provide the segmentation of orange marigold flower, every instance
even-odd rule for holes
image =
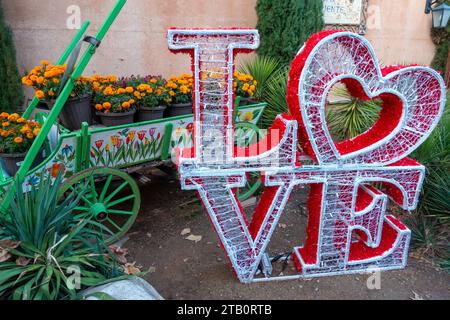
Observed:
[[[51,63],[47,60],[42,60],[41,59],[40,64],[46,66],[50,64]]]
[[[33,131],[34,136],[37,136],[39,134],[41,129],[39,128],[35,128]]]
[[[134,92],[134,88],[132,87],[126,87],[126,89],[125,89],[127,93],[131,93]]]
[[[10,122],[6,122],[8,121],[2,123],[2,127],[9,127],[10,126]]]
[[[37,90],[36,93],[36,97],[39,99],[43,99],[45,97],[45,93],[41,90]]]
[[[24,142],[23,141],[23,138],[19,137],[15,137],[17,138],[14,138],[14,142],[19,144],[20,143]]]

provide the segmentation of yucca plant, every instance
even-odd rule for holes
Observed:
[[[375,123],[379,116],[380,108],[380,103],[375,100],[367,100],[367,101],[351,96],[347,89],[342,86],[334,86],[331,91],[331,95],[335,98],[340,100],[336,102],[329,103],[326,110],[326,116],[327,122],[330,132],[334,138],[338,141],[352,138],[366,131]]]
[[[256,56],[249,60],[248,60],[241,64],[238,70],[240,72],[252,75],[257,82],[256,90],[254,94],[254,98],[260,101],[265,100],[266,96],[267,89],[267,85],[273,74],[277,72],[281,65],[279,60],[275,58],[266,56]]]
[[[277,115],[284,113],[289,113],[288,106],[286,98],[287,90],[288,72],[288,68],[284,67],[279,69],[271,76],[266,85],[265,100],[268,104],[262,116],[262,124],[264,128],[270,127]]]
[[[77,299],[79,290],[87,286],[97,285],[122,274],[117,267],[115,256],[102,241],[102,233],[95,230],[94,226],[102,231],[104,227],[96,222],[87,219],[79,221],[72,212],[83,196],[82,192],[77,194],[71,193],[60,199],[58,192],[62,184],[63,177],[59,175],[54,181],[50,176],[43,177],[37,187],[26,193],[22,193],[22,187],[18,186],[13,195],[8,216],[0,216],[0,226],[3,231],[0,240],[0,297],[7,299],[42,300],[69,299]]]

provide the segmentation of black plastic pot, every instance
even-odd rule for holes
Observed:
[[[81,129],[82,122],[87,122],[90,126],[93,122],[93,114],[91,104],[91,95],[86,95],[81,97],[73,98],[68,99],[61,112],[59,118],[63,126],[69,130],[73,131]],[[54,105],[55,101],[49,102],[49,106],[51,109]]]
[[[163,118],[166,107],[164,106],[158,106],[154,107],[140,107],[137,112],[136,115],[136,122],[140,122],[159,119]]]
[[[25,158],[27,153],[13,154],[6,154],[2,153],[1,155],[0,153],[0,158],[2,162],[2,166],[5,170],[9,176],[13,177],[16,174]],[[34,168],[40,164],[42,161],[43,163],[44,158],[42,154],[43,149],[38,152],[38,153],[30,169],[30,170]]]
[[[111,113],[96,112],[96,115],[98,115],[102,124],[108,127],[118,126],[126,124],[129,124],[134,122],[134,115],[136,111],[135,110],[131,110],[131,111],[119,113]]]
[[[192,103],[181,103],[179,104],[174,104],[170,106],[167,110],[167,117],[172,117],[190,114],[194,113],[193,112],[192,107]]]
[[[255,98],[247,97],[242,97],[241,96],[239,105],[242,106],[251,105],[256,103],[257,102],[253,99]]]

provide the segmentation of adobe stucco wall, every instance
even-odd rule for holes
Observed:
[[[89,66],[86,73],[114,73],[119,75],[142,74],[160,74],[167,76],[189,70],[189,59],[184,55],[173,55],[167,49],[165,34],[167,29],[172,26],[183,27],[255,27],[257,19],[254,8],[256,0],[129,0]],[[80,6],[82,20],[91,19],[90,34],[94,34],[115,1],[107,0],[1,0],[6,19],[13,29],[16,45],[20,72],[30,69],[41,59],[56,60],[76,31],[67,29],[66,23],[69,15],[66,11],[71,4]],[[423,13],[425,1],[415,0],[370,0],[368,37],[372,42],[380,59],[384,64],[401,63],[410,63],[429,64],[434,54],[434,47],[430,38],[431,17]]]

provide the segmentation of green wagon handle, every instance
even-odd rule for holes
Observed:
[[[62,90],[42,127],[40,132],[33,143],[24,160],[20,168],[14,178],[1,204],[1,209],[6,209],[9,205],[12,190],[14,190],[17,183],[21,184],[24,180],[32,164],[43,144],[53,125],[55,124],[60,113],[74,87],[74,83],[82,74],[91,59],[95,53],[97,47],[91,43],[86,50],[74,70],[69,80],[65,85],[63,90]],[[101,42],[112,24],[115,20],[126,2],[126,0],[118,0],[106,19],[95,36],[95,39]]]

